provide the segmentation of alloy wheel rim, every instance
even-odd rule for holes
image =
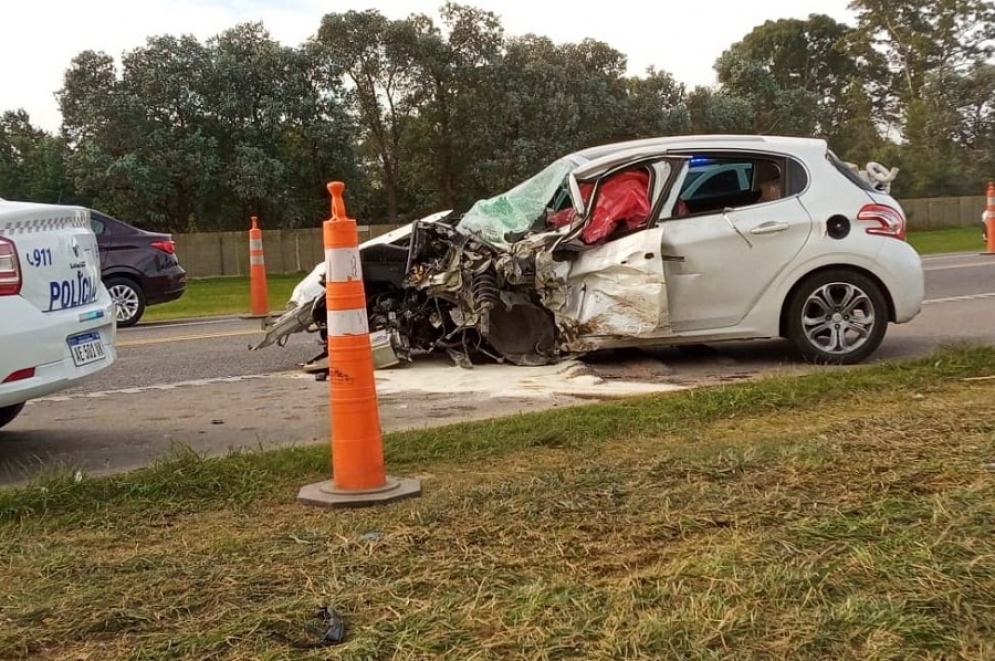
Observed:
[[[109,291],[110,295],[116,306],[116,317],[119,322],[125,321],[133,317],[137,312],[139,305],[139,301],[137,293],[131,288],[123,285],[115,285]]]
[[[876,320],[873,302],[865,291],[850,283],[838,282],[825,284],[812,292],[806,300],[802,310],[802,328],[806,338],[811,345],[824,352],[834,355],[846,355],[857,351],[869,341],[875,326]]]

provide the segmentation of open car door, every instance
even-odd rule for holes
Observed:
[[[651,339],[672,335],[664,265],[666,256],[662,251],[662,229],[657,221],[660,209],[667,201],[685,159],[660,156],[658,147],[649,154],[644,150],[631,150],[593,161],[574,171],[570,187],[573,197],[580,193],[582,200],[574,200],[575,219],[553,248],[552,255],[567,266],[561,268],[564,296],[555,312],[569,349],[583,351],[631,343],[632,339]]]

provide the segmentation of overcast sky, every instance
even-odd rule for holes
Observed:
[[[4,0],[0,6],[0,110],[27,109],[35,126],[56,131],[61,121],[54,95],[73,56],[87,48],[105,52],[120,60],[122,53],[144,44],[147,36],[163,34],[193,34],[202,41],[241,22],[262,21],[275,39],[286,45],[298,45],[314,34],[324,13],[375,8],[391,18],[401,18],[416,12],[436,17],[443,0],[213,0]],[[558,43],[573,42],[589,37],[604,41],[628,56],[630,74],[641,74],[651,65],[668,72],[687,85],[714,84],[713,63],[722,51],[765,20],[793,17],[804,18],[813,13],[823,13],[843,22],[854,23],[847,0],[803,0],[781,1],[739,0],[613,0],[594,13],[577,4],[532,0],[483,0],[463,2],[496,13],[509,37],[531,32],[547,36]]]

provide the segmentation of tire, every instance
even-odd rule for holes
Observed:
[[[118,327],[127,327],[134,326],[140,319],[144,313],[146,305],[146,298],[142,289],[133,280],[118,277],[109,279],[104,283],[116,305],[116,317]]]
[[[4,407],[0,407],[0,428],[2,428],[15,419],[25,406],[25,402]]]
[[[846,365],[862,362],[880,346],[886,332],[889,321],[887,302],[879,285],[866,275],[844,269],[834,269],[809,275],[795,288],[788,303],[787,312],[786,335],[804,359],[815,363]]]

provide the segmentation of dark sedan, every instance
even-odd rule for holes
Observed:
[[[145,231],[96,211],[91,211],[91,222],[93,230],[97,237],[101,259],[102,279],[116,304],[118,327],[132,326],[140,320],[147,306],[169,302],[181,297],[186,288],[187,274],[180,264],[175,249],[175,244],[170,234]]]

